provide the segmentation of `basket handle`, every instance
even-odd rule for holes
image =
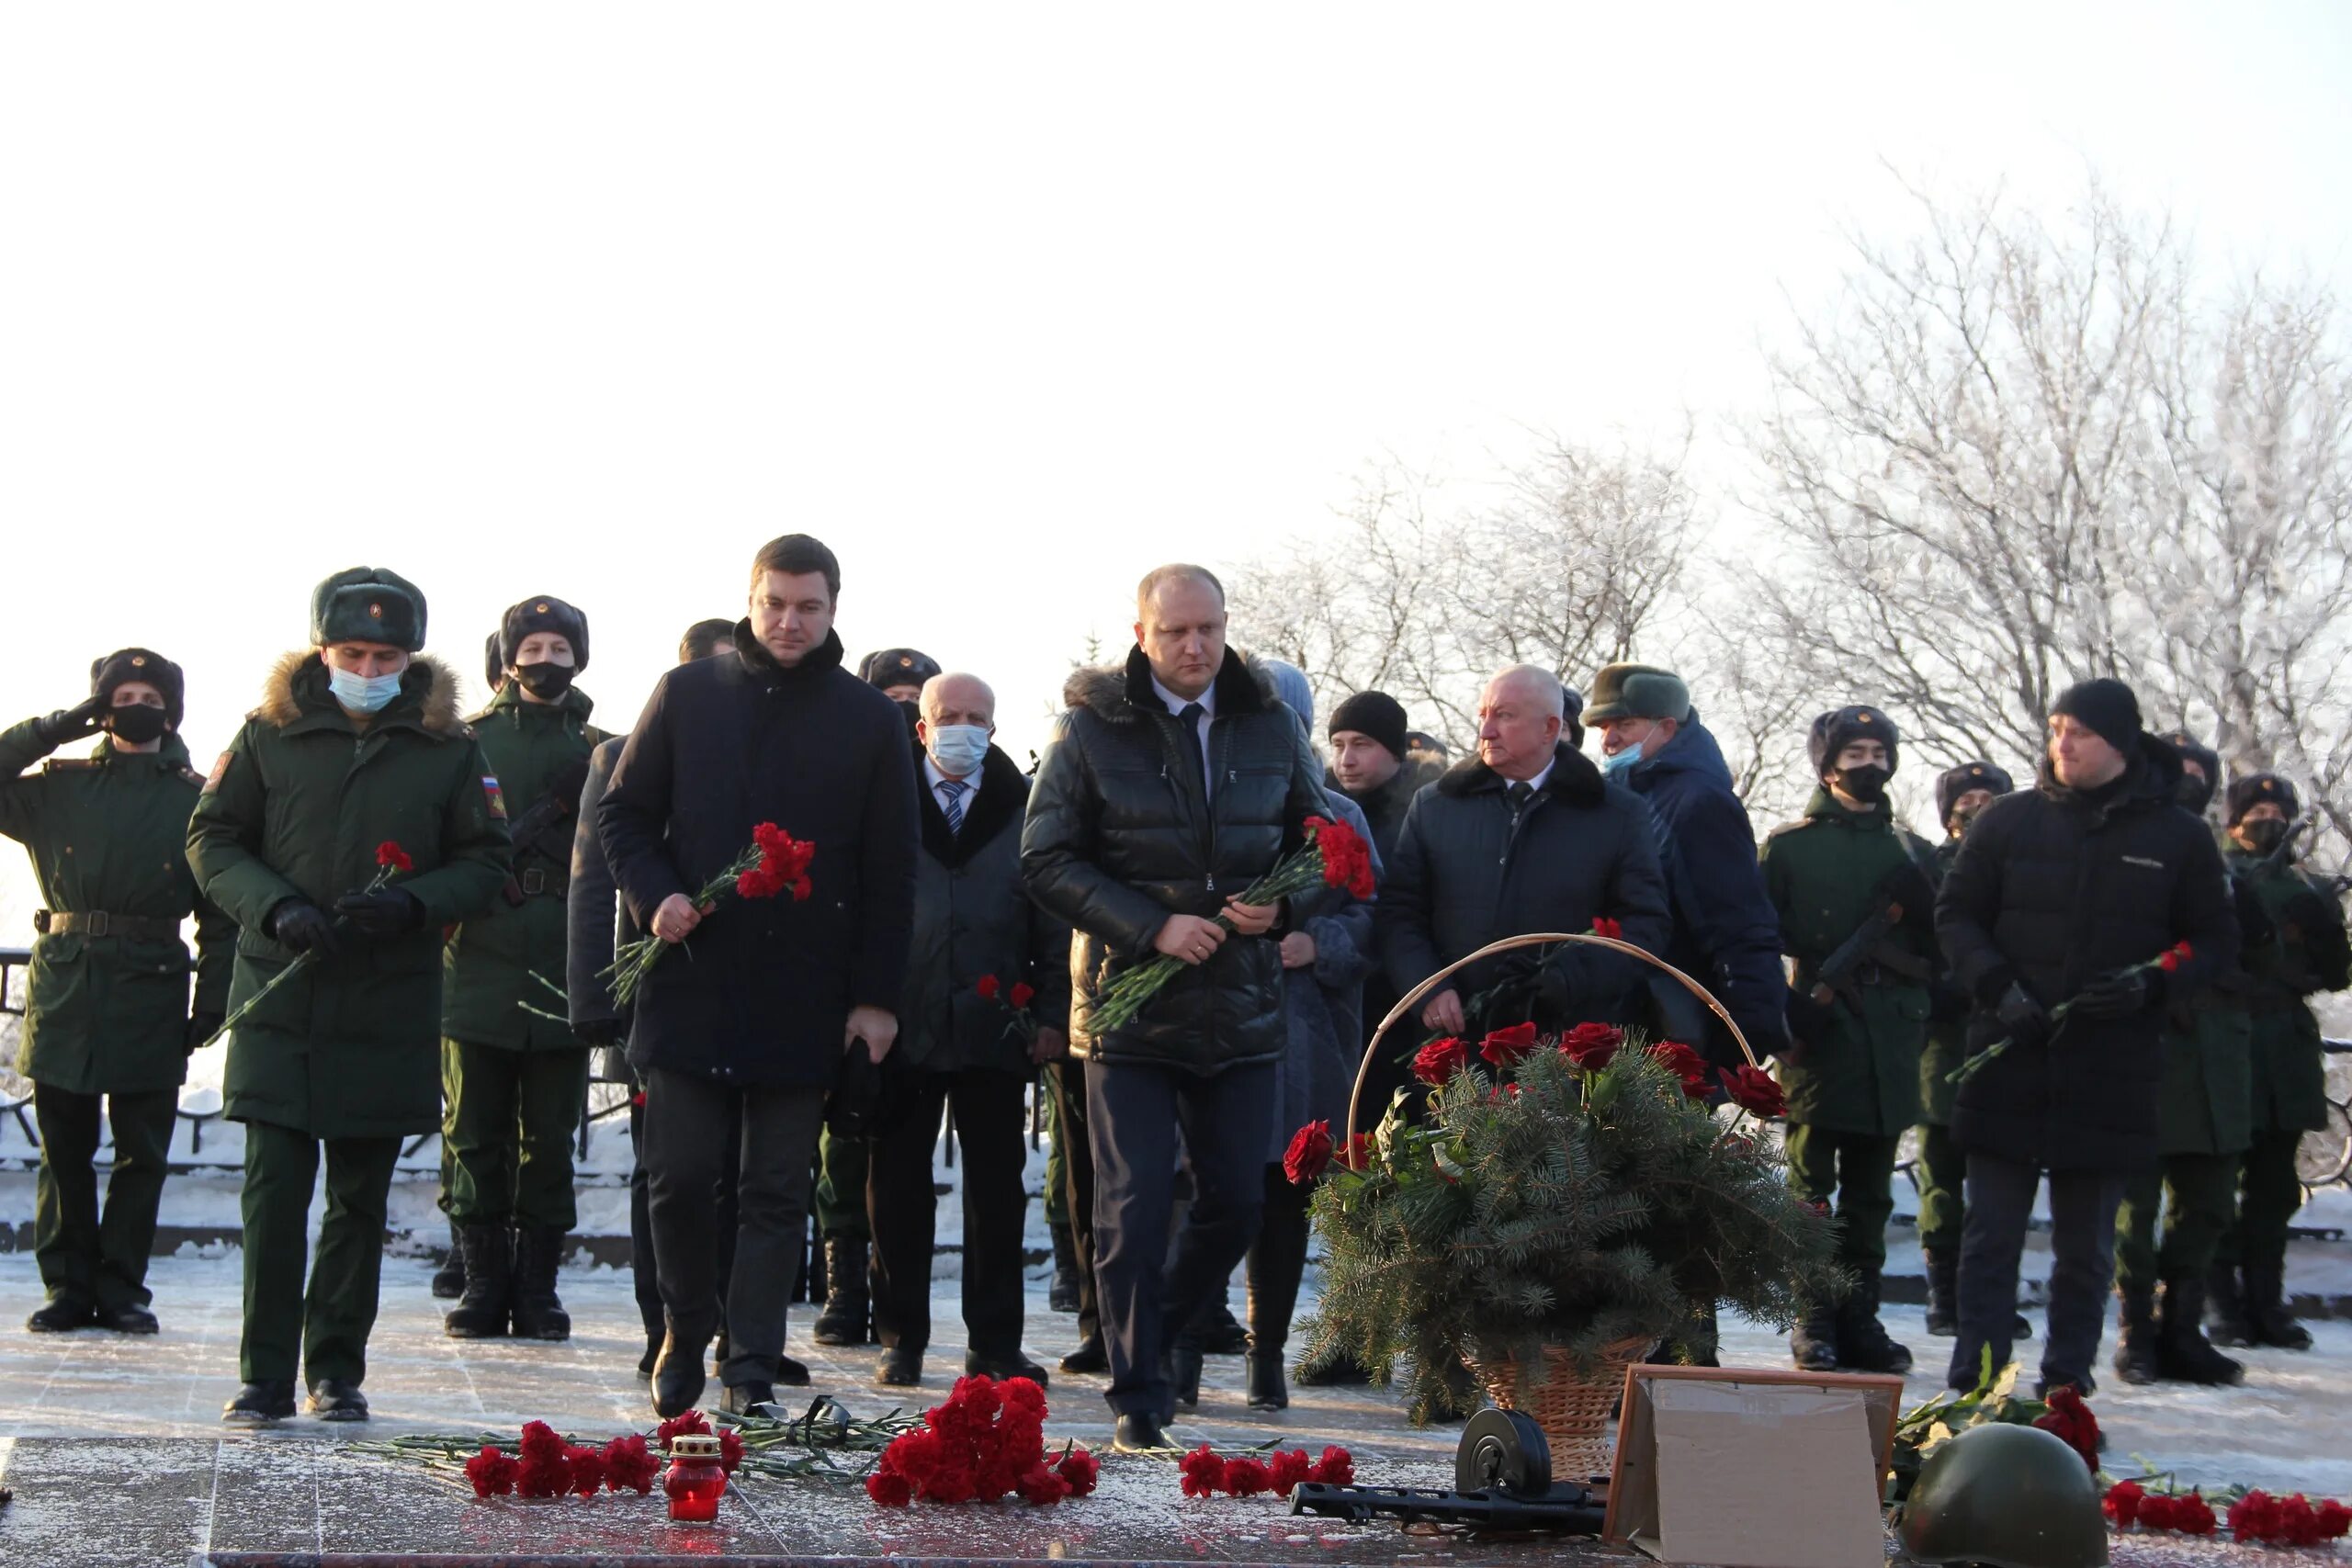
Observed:
[[[1712,1010],[1727,1028],[1751,1067],[1762,1066],[1739,1027],[1723,1003],[1693,977],[1635,944],[1589,933],[1531,933],[1493,942],[1442,968],[1419,983],[1388,1011],[1364,1050],[1352,1089],[1341,1147],[1355,1135],[1363,1089],[1374,1055],[1391,1028],[1413,1010],[1424,997],[1461,969],[1486,957],[1525,946],[1558,943],[1593,945],[1639,959],[1673,977]]]

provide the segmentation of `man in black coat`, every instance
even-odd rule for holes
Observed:
[[[1226,1282],[1259,1228],[1265,1151],[1272,1134],[1274,1063],[1285,1046],[1280,951],[1285,908],[1241,904],[1237,897],[1304,840],[1304,819],[1330,810],[1306,734],[1258,670],[1227,645],[1223,588],[1204,568],[1157,568],[1138,588],[1137,645],[1122,669],[1080,670],[1067,685],[1067,711],[1040,763],[1023,836],[1021,863],[1034,897],[1080,933],[1073,963],[1072,1045],[1087,1059],[1088,1134],[1095,1168],[1096,1271],[1121,1450],[1159,1448],[1175,1401],[1168,1358],[1173,1337]],[[1158,954],[1186,966],[1134,1019],[1113,1030],[1095,1021],[1109,985]],[[1179,1123],[1196,1195],[1173,1265],[1166,1263]]]
[[[2008,1044],[1960,1086],[1952,1133],[1967,1157],[1957,1339],[1947,1379],[1955,1387],[1973,1387],[1987,1348],[1997,1369],[2009,1355],[2019,1258],[2035,1190],[2045,1172],[2050,1179],[2053,1259],[2041,1388],[2070,1384],[2089,1394],[2112,1273],[2115,1218],[2127,1179],[2157,1159],[2160,1009],[2186,1000],[2234,964],[2239,938],[2220,854],[2205,825],[2175,804],[2181,766],[2175,750],[2143,730],[2135,696],[2121,682],[2100,678],[2074,685],[2054,704],[2036,788],[1994,799],[1976,818],[1943,880],[1937,901],[1937,932],[1956,980],[1977,1002],[1969,1049]]]
[[[894,1043],[911,924],[917,825],[904,723],[890,699],[841,668],[842,645],[831,628],[841,581],[834,555],[818,540],[796,534],[770,542],[752,563],[750,616],[736,628],[734,654],[675,667],[662,677],[627,744],[598,808],[599,833],[629,913],[658,938],[690,949],[654,966],[637,997],[629,1058],[644,1080],[650,1224],[665,1312],[665,1342],[653,1371],[654,1408],[666,1418],[694,1406],[704,1388],[703,1353],[718,1324],[715,1191],[729,1125],[741,1131],[736,1253],[724,1311],[730,1351],[721,1368],[726,1409],[742,1411],[768,1403],[782,1372],[786,1314],[801,1263],[812,1162],[827,1095],[853,1048],[881,1063]],[[723,898],[698,908],[693,895],[742,853],[764,822],[814,846],[810,897]]]
[[[950,672],[935,676],[922,689],[916,753],[922,831],[912,942],[899,1040],[883,1071],[881,1095],[864,1162],[875,1258],[871,1306],[882,1352],[876,1381],[899,1387],[918,1384],[930,1334],[936,1202],[933,1162],[944,1112],[952,1110],[960,1154],[963,1218],[962,1300],[968,1337],[965,1373],[1047,1381],[1046,1371],[1023,1354],[1024,1089],[1036,1066],[1067,1055],[1070,931],[1031,899],[1020,867],[1020,843],[1030,781],[993,742],[995,695],[977,676]]]
[[[642,1160],[643,1109],[639,1084],[627,1059],[628,1020],[606,975],[618,947],[644,934],[619,904],[618,891],[598,833],[598,809],[628,738],[616,735],[595,747],[578,805],[567,894],[567,1004],[575,1036],[591,1047],[594,1081],[629,1084],[632,1091],[628,1120],[632,1160],[629,1217],[633,1288],[648,1339],[638,1368],[640,1380],[649,1380],[665,1332],[649,1219],[649,1179]],[[734,652],[734,622],[707,618],[690,626],[679,644],[679,663]],[[734,1189],[732,1166],[721,1173],[719,1280],[722,1294],[731,1258]],[[797,1382],[786,1357],[779,1381]]]
[[[1603,781],[1597,766],[1561,739],[1566,706],[1559,680],[1540,667],[1521,665],[1498,673],[1480,697],[1479,757],[1456,765],[1413,798],[1375,908],[1375,938],[1388,979],[1401,996],[1451,963],[1498,939],[1540,931],[1584,933],[1603,918],[1620,922],[1623,941],[1662,953],[1672,931],[1653,817],[1640,798]],[[1532,1019],[1549,1029],[1586,1021],[1631,1021],[1637,1014],[1647,969],[1634,960],[1583,944],[1560,944],[1552,950],[1526,949],[1482,962],[1457,975],[1423,1000],[1422,1026],[1443,1035],[1503,1026]],[[1485,1019],[1467,1018],[1464,1000],[1493,990]]]

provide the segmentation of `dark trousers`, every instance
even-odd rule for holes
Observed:
[[[245,1124],[245,1171],[243,1193],[243,1323],[240,1351],[241,1378],[245,1382],[293,1381],[299,1369],[309,1384],[330,1379],[359,1383],[365,1377],[367,1343],[377,1312],[389,1190],[402,1140],[396,1136],[319,1140],[305,1133],[262,1122]],[[308,1215],[324,1150],[326,1205],[314,1260],[308,1258]]]
[[[1272,1134],[1274,1067],[1272,1062],[1231,1067],[1209,1077],[1151,1064],[1089,1062],[1086,1066],[1089,1136],[1095,1169],[1096,1275],[1112,1380],[1106,1399],[1118,1414],[1170,1412],[1174,1395],[1160,1361],[1172,1334],[1224,1287],[1258,1233],[1264,1167]],[[1180,1130],[1194,1192],[1191,1214],[1171,1263],[1167,1259]]]
[[[644,1093],[633,1079],[628,1124],[633,1159],[630,1179],[630,1241],[634,1294],[650,1347],[658,1348],[664,1332],[663,1305],[658,1280],[658,1266],[652,1244],[650,1211],[650,1179],[644,1156]],[[730,1123],[715,1197],[717,1244],[717,1291],[722,1301],[731,1275],[737,1218],[736,1195],[740,1150],[740,1124]]]
[[[1023,1320],[1023,1244],[1026,1204],[1023,1125],[1024,1078],[1012,1073],[984,1069],[933,1073],[918,1066],[894,1067],[895,1058],[885,1062],[883,1097],[866,1145],[869,1213],[875,1257],[870,1295],[876,1337],[883,1346],[922,1351],[931,1333],[930,1291],[937,1203],[932,1163],[944,1110],[952,1105],[962,1160],[963,1235],[962,1303],[971,1351],[1001,1356],[1020,1350]]]
[[[1046,1076],[1055,1104],[1055,1136],[1063,1152],[1064,1207],[1071,1230],[1080,1292],[1079,1331],[1082,1344],[1101,1337],[1100,1304],[1095,1272],[1095,1174],[1089,1135],[1085,1065],[1072,1056],[1046,1064]]]
[[[1918,1156],[1915,1167],[1918,1191],[1917,1224],[1921,1245],[1924,1250],[1956,1253],[1962,1239],[1967,1156],[1946,1125],[1922,1124]]]
[[[775,1381],[785,1341],[786,1314],[803,1260],[811,1168],[826,1096],[823,1088],[731,1088],[699,1076],[655,1068],[647,1071],[643,1152],[649,1173],[649,1217],[657,1273],[669,1330],[696,1348],[707,1343],[721,1316],[718,1189],[728,1154],[729,1127],[740,1133],[734,1256],[723,1304],[729,1352],[719,1372],[725,1385]]]
[[[2117,1218],[2116,1270],[2117,1284],[2127,1292],[2154,1290],[2163,1280],[2200,1280],[2212,1262],[2233,1217],[2233,1187],[2238,1161],[2237,1155],[2179,1154],[2163,1156],[2157,1165],[2127,1179]],[[2161,1244],[2158,1239],[2159,1209],[2162,1213]]]
[[[1285,1347],[1301,1285],[1309,1242],[1313,1185],[1291,1183],[1282,1164],[1270,1164],[1263,1168],[1261,1225],[1247,1254],[1248,1325],[1251,1355],[1279,1357]]]
[[[1969,1155],[1963,1241],[1958,1278],[1958,1333],[1947,1380],[1953,1387],[1974,1387],[1988,1347],[1996,1372],[2008,1362],[2016,1313],[2019,1263],[2034,1196],[2042,1176],[2038,1167],[1974,1149]],[[2116,1218],[2126,1179],[2117,1171],[2051,1171],[2050,1176],[2053,1258],[2041,1371],[2044,1385],[2073,1382],[2087,1393],[2102,1335],[2112,1273]]]
[[[2237,1216],[2220,1242],[2215,1259],[2226,1265],[2282,1271],[2290,1227],[2304,1199],[2295,1160],[2303,1134],[2294,1129],[2274,1129],[2256,1133],[2239,1162]]]
[[[100,1141],[101,1098],[36,1082],[33,1090],[35,1117],[41,1146],[36,1181],[34,1244],[39,1270],[49,1298],[108,1310],[145,1306],[152,1299],[144,1282],[164,1179],[176,1105],[175,1090],[106,1095],[106,1118],[113,1135],[113,1163],[101,1212],[94,1166]]]
[[[506,1225],[569,1232],[576,1223],[572,1148],[584,1102],[589,1067],[586,1048],[528,1052],[444,1039],[445,1209],[458,1224]]]
[[[1893,1213],[1892,1181],[1899,1139],[1831,1131],[1808,1125],[1792,1125],[1787,1132],[1786,1149],[1792,1188],[1806,1201],[1826,1205],[1835,1195],[1841,1263],[1866,1280],[1875,1280],[1883,1270],[1885,1258],[1885,1231]]]

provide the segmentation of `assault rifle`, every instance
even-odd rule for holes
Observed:
[[[1911,875],[1924,880],[1924,874],[1906,853],[1905,862],[1890,869],[1871,892],[1870,915],[1818,967],[1809,995],[1816,1005],[1826,1007],[1841,997],[1858,1014],[1861,1009],[1851,978],[1866,963],[1873,963],[1923,984],[1932,976],[1928,964],[1887,943],[1885,940],[1905,917],[1905,908],[1900,898]]]
[[[515,859],[533,850],[562,865],[568,877],[571,847],[568,835],[552,846],[540,841],[553,828],[575,815],[589,773],[589,759],[584,756],[559,775],[538,799],[510,825],[510,837]],[[535,869],[519,876],[510,875],[502,893],[509,907],[520,907],[531,893],[545,890],[545,872]],[[539,880],[540,886],[526,886],[526,878]]]

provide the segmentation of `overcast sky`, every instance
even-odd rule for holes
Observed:
[[[410,575],[430,596],[432,644],[480,686],[480,644],[505,603],[553,592],[589,612],[600,720],[625,728],[690,620],[741,613],[747,558],[767,536],[804,529],[835,546],[847,574],[839,626],[851,651],[909,641],[995,682],[1009,748],[1035,745],[1062,673],[1090,631],[1124,647],[1135,579],[1172,556],[1224,562],[1327,521],[1360,464],[1385,448],[1473,473],[1534,427],[1578,440],[1646,439],[1696,413],[1706,442],[1757,392],[1758,347],[1837,290],[1842,225],[1880,231],[1911,219],[1887,165],[1961,191],[2003,183],[2018,201],[2060,209],[2094,170],[2133,202],[2172,205],[2217,270],[2259,263],[2342,280],[2352,253],[2352,7],[2114,6],[1568,7],[478,6],[16,6],[0,12],[0,510],[6,530],[0,723],[79,701],[95,654],[141,641],[189,667],[189,743],[208,766],[277,653],[304,640],[308,589],[327,571],[364,561]],[[0,877],[0,942],[23,940],[30,892],[13,851]]]

